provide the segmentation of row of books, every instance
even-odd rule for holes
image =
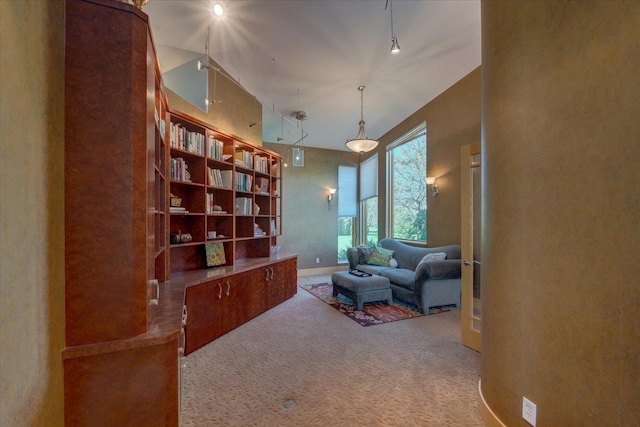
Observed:
[[[255,170],[262,173],[269,174],[269,161],[268,157],[264,156],[261,156],[256,154],[254,157],[255,166]]]
[[[240,149],[236,149],[234,157],[235,164],[247,168],[253,168],[253,153]]]
[[[154,118],[156,125],[157,125],[160,132],[161,137],[164,141],[165,135],[165,120],[160,118],[160,116],[157,110],[158,109],[154,109]]]
[[[222,161],[223,159],[223,149],[224,145],[222,141],[216,139],[212,136],[209,136],[207,143],[207,157]]]
[[[236,208],[236,214],[243,215],[253,215],[253,199],[250,197],[237,197],[235,202]]]
[[[215,169],[208,167],[207,181],[207,185],[230,189],[233,189],[232,180],[233,170],[223,170]]]
[[[238,191],[252,192],[253,176],[249,174],[247,174],[240,172],[235,172],[235,190]]]
[[[170,179],[177,181],[185,181],[190,182],[190,175],[187,171],[188,166],[183,158],[170,158]]]
[[[205,138],[204,134],[192,131],[190,131],[181,124],[171,122],[170,127],[170,147],[178,148],[193,153],[204,156],[205,154]]]

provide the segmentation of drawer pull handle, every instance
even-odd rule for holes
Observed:
[[[159,305],[159,301],[160,291],[159,283],[157,279],[151,279],[150,284],[156,288],[156,298],[152,299],[149,301],[149,305],[155,305],[155,306]]]

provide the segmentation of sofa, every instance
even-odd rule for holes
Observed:
[[[347,251],[350,269],[355,269],[368,273],[383,276],[389,279],[393,297],[414,305],[424,314],[429,314],[429,308],[450,305],[460,306],[461,276],[461,245],[455,245],[424,248],[412,246],[391,238],[386,238],[379,241],[375,248],[369,247],[351,247]],[[386,265],[381,261],[381,253],[391,257]]]

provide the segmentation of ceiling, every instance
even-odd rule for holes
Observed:
[[[394,27],[402,52],[391,56],[391,21],[389,9],[385,10],[386,0],[220,0],[226,11],[221,18],[210,13],[213,2],[206,0],[151,0],[143,9],[149,16],[162,70],[167,71],[204,54],[207,26],[210,26],[209,55],[250,93],[258,98],[277,119],[263,117],[263,140],[276,143],[276,136],[284,136],[283,144],[293,144],[305,130],[304,146],[346,150],[345,141],[357,135],[361,108],[359,86],[364,84],[364,117],[367,136],[377,139],[481,64],[480,39],[480,0],[396,0],[392,2]],[[296,111],[305,111],[308,118],[302,122],[291,116]]]

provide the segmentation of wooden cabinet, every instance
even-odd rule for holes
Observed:
[[[188,318],[184,329],[186,335],[185,350],[185,354],[188,354],[209,342],[222,335],[223,327],[222,319],[223,313],[222,306],[223,302],[222,298],[223,292],[222,282],[218,280],[204,283],[196,286],[187,287],[185,294],[185,304],[187,307]]]
[[[176,307],[175,322],[162,320],[174,318],[173,307],[166,307],[159,296],[168,277],[167,150],[165,143],[167,114],[166,100],[146,15],[132,5],[110,0],[66,0],[65,5],[65,323],[65,349],[63,353],[65,392],[65,419],[67,425],[119,425],[135,423],[150,425],[177,425],[178,389],[178,343],[180,335],[180,307]]]
[[[198,271],[191,271],[184,281],[175,280],[175,285],[182,283],[185,287],[185,302],[188,314],[185,330],[186,336],[186,354],[190,353],[223,334],[228,332],[294,295],[290,290],[286,293],[287,283],[291,283],[291,273],[297,282],[296,261],[297,257],[292,256],[279,260],[271,259],[255,261],[256,265],[248,264],[231,268],[227,271],[220,271],[218,277],[203,281]],[[199,283],[189,284],[190,279]]]
[[[288,299],[294,296],[297,292],[297,259],[292,259],[284,262],[284,278],[283,276],[284,284],[284,300]]]
[[[196,119],[172,110],[167,134],[170,145],[170,196],[179,206],[170,207],[171,273],[207,268],[206,253],[206,243],[217,242],[223,246],[226,266],[234,265],[238,259],[270,257],[271,246],[275,244],[281,232],[281,193],[282,157],[278,154],[241,140]],[[186,243],[176,237],[188,233],[191,238]]]

